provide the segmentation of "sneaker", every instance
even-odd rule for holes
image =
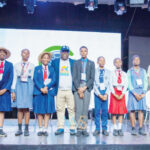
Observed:
[[[70,129],[70,135],[75,135],[76,134],[74,129]]]
[[[76,136],[79,137],[82,135],[82,131],[78,130],[77,131]]]
[[[114,129],[113,131],[113,135],[116,136],[118,136],[118,130]]]
[[[134,128],[132,128],[131,132],[131,136],[132,135],[136,136],[137,134],[136,129]]]
[[[24,131],[24,136],[29,136],[29,131],[27,130]]]
[[[18,130],[15,134],[15,136],[19,136],[23,134],[22,130]]]
[[[120,136],[124,136],[124,134],[121,128],[119,131],[118,129],[118,135]]]
[[[147,135],[143,128],[139,128],[139,134],[144,136]]]
[[[48,136],[48,132],[46,131],[44,132],[43,133],[44,136]]]
[[[86,137],[90,135],[89,134],[85,129],[83,132],[82,130],[82,135]]]
[[[7,135],[2,129],[0,132],[0,137],[7,137]]]
[[[60,135],[64,133],[64,129],[57,129],[57,132],[56,130],[55,135]]]
[[[41,132],[40,130],[37,134],[38,136],[42,136],[43,134],[42,130]]]
[[[93,133],[93,136],[97,136],[101,133],[100,132],[99,130],[95,130]]]
[[[109,132],[107,130],[103,130],[102,133],[103,135],[108,136],[109,136]]]

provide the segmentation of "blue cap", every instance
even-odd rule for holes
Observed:
[[[62,46],[61,48],[61,52],[68,52],[68,54],[70,50],[68,46]]]

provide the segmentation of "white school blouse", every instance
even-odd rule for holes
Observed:
[[[12,90],[14,90],[16,86],[17,78],[21,76],[22,71],[22,67],[23,63],[22,61],[14,65],[14,75],[12,87]],[[30,79],[33,79],[34,69],[34,65],[32,63],[28,62],[26,62],[24,68],[26,70],[24,74],[25,76],[30,77],[32,78]]]

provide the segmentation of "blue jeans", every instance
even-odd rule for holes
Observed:
[[[100,132],[100,118],[102,118],[102,130],[107,130],[107,126],[108,116],[108,99],[105,101],[101,100],[98,96],[94,94],[95,108],[95,120],[96,130],[99,130]],[[100,114],[101,112],[101,116]]]

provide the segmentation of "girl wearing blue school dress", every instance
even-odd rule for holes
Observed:
[[[145,69],[141,68],[140,65],[140,59],[138,55],[135,55],[133,58],[133,66],[130,70],[129,68],[127,75],[128,73],[129,88],[128,105],[128,110],[130,113],[131,126],[132,126],[131,134],[133,135],[137,135],[135,127],[135,111],[138,111],[139,127],[139,134],[142,135],[146,135],[146,133],[143,128],[143,122],[144,118],[143,111],[147,110],[146,109],[146,99],[145,95],[147,91],[148,86],[148,82],[147,75]]]
[[[55,111],[55,105],[54,96],[56,95],[55,91],[56,77],[53,67],[48,65],[50,61],[52,56],[51,53],[43,52],[39,57],[39,61],[43,64],[36,67],[35,66],[34,77],[34,101],[33,103],[34,113],[36,113],[38,117],[39,126],[39,130],[37,134],[39,136],[43,136],[41,135],[48,136],[48,124],[50,116],[50,114],[54,113]],[[44,121],[44,127],[43,124],[43,119]]]
[[[14,77],[12,87],[12,97],[13,101],[12,103],[12,107],[16,107],[18,110],[17,116],[18,118],[18,129],[16,133],[15,132],[15,136],[19,136],[23,134],[22,129],[23,114],[25,117],[25,125],[24,136],[29,136],[29,130],[28,126],[29,126],[30,115],[30,111],[33,107],[33,81],[34,65],[28,61],[28,60],[30,56],[30,51],[27,49],[23,49],[21,52],[22,61],[14,65]]]
[[[4,113],[7,112],[11,111],[12,110],[11,107],[11,87],[13,79],[13,67],[12,63],[11,63],[5,60],[8,58],[9,58],[10,54],[9,50],[5,49],[7,48],[0,47],[0,137],[6,137],[7,135],[3,130],[4,117]]]

